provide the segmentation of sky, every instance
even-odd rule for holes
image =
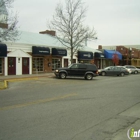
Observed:
[[[98,39],[96,40],[91,41],[86,44],[90,47],[97,48],[99,44],[100,45],[106,46],[119,45],[140,45],[140,0],[81,0],[84,2],[84,6],[87,7],[86,17],[85,20],[84,25],[88,26],[92,28],[93,26],[97,34]],[[53,14],[54,16],[55,9],[58,3],[65,3],[65,0],[15,0],[13,4],[13,11],[18,13],[18,25],[20,30],[38,33],[41,31],[43,31],[47,30],[47,21],[52,19]]]

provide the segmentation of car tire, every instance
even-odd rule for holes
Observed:
[[[138,74],[138,71],[134,71],[134,74]]]
[[[104,76],[107,74],[104,72],[102,72],[101,75]]]
[[[120,75],[121,76],[123,77],[125,75],[124,72],[121,72]]]
[[[65,79],[66,77],[66,73],[62,72],[62,74],[61,72],[59,76],[61,79]]]
[[[90,80],[92,80],[93,76],[92,74],[86,74],[85,79]]]

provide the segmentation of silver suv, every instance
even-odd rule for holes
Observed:
[[[124,67],[129,70],[132,72],[130,73],[136,74],[140,73],[140,69],[139,69],[132,65],[125,65]]]

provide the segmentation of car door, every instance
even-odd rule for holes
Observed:
[[[113,71],[113,75],[119,75],[121,72],[121,68],[119,67],[114,67]]]
[[[114,67],[112,65],[110,68],[109,66],[106,70],[106,75],[113,75],[114,70],[113,72]]]
[[[87,70],[87,66],[84,64],[80,64],[78,70],[78,76],[84,76]]]
[[[130,67],[131,70],[134,74],[135,68],[136,67],[130,66]]]
[[[78,75],[79,65],[80,64],[73,64],[67,71],[69,76],[74,76]]]

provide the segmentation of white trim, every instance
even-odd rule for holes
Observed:
[[[32,57],[32,56],[25,52],[19,49],[16,50],[11,52],[7,54],[7,57]]]

